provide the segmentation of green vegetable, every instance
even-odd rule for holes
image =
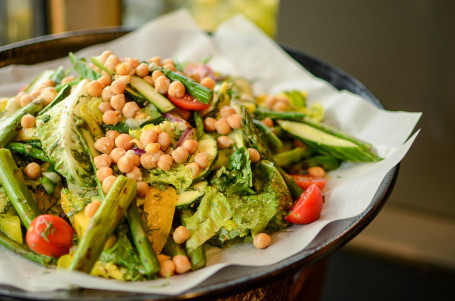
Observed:
[[[77,58],[73,53],[69,53],[69,57],[75,71],[79,74],[81,78],[92,80],[96,80],[101,77],[101,75],[92,69],[88,64],[85,59],[81,58]]]
[[[82,80],[69,96],[45,113],[38,116],[37,121],[38,134],[42,143],[43,148],[57,172],[64,176],[69,183],[75,184],[81,186],[95,186],[95,182],[89,156],[84,149],[77,129],[78,117],[76,113],[81,106],[89,102],[91,98],[89,97],[85,87],[89,81]]]
[[[155,105],[161,112],[165,113],[175,108],[175,106],[165,97],[161,94],[155,91],[155,89],[141,78],[136,76],[132,76],[130,80],[130,84],[135,90],[139,92],[140,95],[148,101]]]
[[[0,245],[1,245],[9,249],[17,254],[22,256],[32,261],[40,264],[44,266],[49,266],[53,264],[55,264],[55,259],[53,258],[41,255],[34,252],[22,245],[10,239],[1,233],[0,234]]]
[[[368,162],[379,161],[379,157],[370,151],[371,145],[365,142],[355,138],[341,131],[322,124],[318,124],[306,121],[302,122],[298,122],[279,120],[278,123],[284,130],[320,153],[329,155],[342,160],[359,162],[360,161]]]
[[[1,98],[0,107],[0,124],[2,119],[7,117],[8,116],[9,116],[15,112],[20,109],[20,106],[14,97],[10,97],[12,98]]]
[[[212,101],[213,97],[213,91],[208,88],[203,86],[191,78],[185,76],[165,68],[159,67],[161,68],[157,68],[162,71],[171,81],[180,81],[185,87],[187,93],[199,101],[208,104]]]
[[[124,133],[128,134],[130,130],[129,126],[125,123],[123,122],[121,122],[115,125],[109,125],[103,124],[102,126],[104,131],[115,130],[119,132],[120,133]]]
[[[199,139],[200,141],[205,134],[203,120],[200,111],[194,111],[193,113],[193,117],[196,127],[196,132],[198,141]]]
[[[24,92],[30,93],[32,92],[40,85],[44,82],[50,79],[54,73],[54,70],[44,70],[41,74],[36,77],[24,90]]]
[[[287,97],[289,101],[292,108],[297,111],[301,111],[301,109],[305,109],[307,107],[306,100],[306,95],[301,92],[302,91],[295,90],[285,91],[284,93]]]
[[[324,170],[328,171],[333,170],[339,168],[341,164],[341,160],[338,159],[331,156],[325,155],[319,155],[317,156],[309,157],[304,160],[304,164],[308,165],[308,167],[319,166],[321,166]]]
[[[278,165],[282,167],[286,167],[300,162],[305,158],[310,156],[313,152],[310,148],[306,147],[297,147],[293,149],[292,150],[283,152],[273,155],[273,161]]]
[[[146,98],[145,98],[138,92],[133,88],[129,86],[128,85],[125,89],[124,93],[126,98],[130,99],[137,103],[138,105],[142,107],[146,105],[148,102]]]
[[[185,243],[186,249],[186,253],[192,264],[192,270],[196,270],[202,268],[206,266],[206,259],[205,244],[203,244],[194,249],[188,247]],[[193,211],[190,209],[185,209],[180,211],[180,220],[182,225],[186,227],[186,224],[185,219],[189,218],[193,215]]]
[[[69,70],[65,71],[63,66],[59,66],[52,75],[50,79],[54,82],[55,86],[59,85],[65,77],[69,75],[70,71]]]
[[[114,184],[94,216],[90,221],[89,225],[84,234],[79,244],[73,260],[68,270],[74,270],[89,273],[101,254],[105,243],[112,234],[115,228],[121,220],[136,195],[136,184],[135,180],[127,178],[123,176],[118,176]]]
[[[163,184],[169,184],[173,186],[177,189],[186,189],[191,185],[193,180],[193,176],[191,170],[182,164],[176,164],[174,163],[169,171],[164,171],[158,168],[151,169],[147,171],[147,175],[145,181],[150,183]]]
[[[254,117],[257,119],[263,119],[268,117],[272,119],[290,120],[301,121],[306,115],[307,114],[301,112],[291,111],[282,112],[274,111],[260,107],[257,107],[255,111],[254,112]]]
[[[169,236],[163,248],[163,253],[171,257],[171,258],[177,255],[182,255],[187,256],[186,251],[184,246],[176,243],[173,239],[172,236]]]
[[[152,247],[144,230],[144,226],[142,224],[136,204],[133,203],[130,207],[127,212],[127,217],[132,237],[140,258],[145,270],[145,274],[150,276],[156,274],[160,269],[160,265],[155,253]]]
[[[274,134],[272,130],[263,123],[260,121],[256,119],[253,119],[253,122],[256,127],[261,131],[262,131],[268,141],[278,149],[281,149],[283,146],[283,144],[281,140]]]
[[[23,116],[27,114],[36,115],[45,105],[44,100],[36,99],[30,103],[26,106],[20,109],[8,116],[1,119],[0,122],[0,147],[4,147],[7,143],[13,139],[17,132],[21,127],[21,120]]]
[[[7,149],[20,153],[20,154],[28,156],[32,158],[38,159],[45,162],[50,162],[50,161],[45,152],[40,149],[30,146],[32,145],[15,142],[10,142],[5,145],[6,150]]]
[[[67,84],[68,85],[64,85],[60,90],[59,93],[54,100],[41,111],[40,110],[40,115],[42,115],[57,104],[63,100],[70,94],[71,90],[71,86]]]
[[[17,166],[10,151],[6,149],[0,149],[0,183],[19,216],[25,227],[28,228],[33,219],[39,215],[40,213],[36,204],[24,180],[22,172]]]

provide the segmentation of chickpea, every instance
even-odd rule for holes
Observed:
[[[231,127],[230,127],[226,118],[220,118],[217,122],[216,120],[215,127],[217,132],[222,135],[226,135],[230,133],[231,131]]]
[[[20,98],[20,104],[23,108],[24,107],[33,101],[33,99],[31,95],[27,93],[28,94],[23,94]]]
[[[185,242],[191,235],[188,229],[184,226],[180,226],[176,228],[173,233],[173,239],[177,244],[181,244]]]
[[[20,98],[24,95],[28,93],[24,92],[20,92],[15,96],[15,100],[18,105],[22,105],[21,104]]]
[[[103,114],[108,111],[112,111],[114,109],[111,105],[110,102],[102,102],[98,107],[98,108]]]
[[[197,163],[193,162],[190,163],[185,166],[190,169],[192,173],[192,179],[198,178],[196,177],[199,175],[200,169],[199,165]]]
[[[132,171],[134,166],[134,158],[133,157],[125,155],[120,158],[117,162],[117,166],[120,171],[124,173],[128,173]]]
[[[102,64],[105,64],[106,61],[109,56],[113,54],[112,51],[107,50],[105,51],[100,55],[99,60]]]
[[[123,107],[124,107],[126,100],[124,94],[118,94],[111,97],[110,102],[111,106],[117,111],[122,111]]]
[[[115,71],[117,65],[121,63],[120,59],[116,56],[113,54],[112,54],[108,56],[104,64],[106,67],[112,71]]]
[[[265,99],[265,103],[268,108],[273,108],[273,107],[278,100],[275,96],[270,95]]]
[[[288,104],[284,103],[286,102],[279,101],[275,103],[272,108],[274,111],[278,111],[282,112],[287,110],[288,108]]]
[[[87,84],[86,87],[88,94],[93,97],[100,97],[102,94],[103,88],[100,82],[95,80]]]
[[[146,182],[142,181],[138,181],[137,184],[137,188],[136,192],[137,196],[142,197],[140,198],[145,198],[150,189],[149,185]]]
[[[97,80],[101,85],[103,87],[103,91],[105,87],[111,85],[112,81],[112,80],[111,76],[107,75],[104,75]]]
[[[145,130],[140,136],[140,141],[144,147],[151,143],[155,143],[157,140],[157,133],[151,130]]]
[[[127,156],[131,157],[133,160],[133,165],[135,166],[139,166],[140,164],[140,156],[135,153],[135,151],[131,150],[127,150],[126,155]]]
[[[101,96],[104,101],[109,102],[111,98],[111,97],[115,95],[112,91],[111,88],[111,86],[107,86],[103,88]]]
[[[160,262],[160,269],[159,273],[161,276],[166,278],[171,276],[174,275],[176,266],[175,267],[175,263],[171,260],[165,260]]]
[[[237,114],[231,114],[227,119],[227,121],[230,127],[234,129],[238,129],[242,127],[241,126],[242,119],[241,115]]]
[[[141,64],[139,59],[135,58],[126,58],[125,61],[127,63],[134,69],[136,68]]]
[[[101,205],[101,202],[98,200],[93,200],[93,201],[86,205],[84,209],[84,213],[87,218],[91,219],[96,213],[98,209]]]
[[[194,162],[202,169],[203,169],[208,166],[209,156],[206,152],[201,152],[197,154],[196,154],[194,158]]]
[[[24,168],[24,173],[26,177],[33,180],[34,179],[38,178],[41,174],[41,169],[40,165],[34,162],[30,163]]]
[[[204,129],[209,132],[212,132],[216,130],[215,123],[216,123],[216,119],[211,117],[206,117],[204,121]]]
[[[118,131],[114,130],[108,130],[105,135],[105,136],[113,141],[115,141],[115,139],[121,134]]]
[[[187,150],[184,148],[180,146],[181,147],[177,147],[174,151],[172,151],[171,155],[173,159],[176,163],[183,163],[187,161],[189,155]]]
[[[216,84],[214,80],[210,77],[205,77],[201,80],[200,84],[203,86],[208,88],[212,90],[214,89]]]
[[[35,99],[39,97],[40,97],[41,93],[41,91],[34,91],[30,93],[30,96],[33,98],[31,99]]]
[[[323,178],[325,175],[325,171],[322,167],[318,166],[314,166],[309,168],[308,167],[307,171],[309,175],[315,177],[319,177]]]
[[[130,75],[133,70],[133,69],[129,63],[124,62],[119,64],[118,64],[115,69],[117,74],[122,75]]]
[[[163,72],[159,70],[154,70],[156,71],[153,71],[152,75],[152,79],[154,83],[155,83],[158,78],[162,76],[165,76]]]
[[[97,169],[99,169],[103,167],[108,167],[111,165],[112,161],[111,157],[107,154],[102,154],[100,155],[95,157],[94,159],[94,163]]]
[[[121,148],[125,150],[127,150],[131,149],[133,145],[132,138],[129,134],[126,134],[122,133],[115,139],[115,143],[116,147]]]
[[[138,105],[135,102],[131,101],[125,104],[122,111],[125,117],[129,118],[133,118],[140,109]]]
[[[124,149],[120,148],[114,148],[110,154],[110,156],[113,162],[115,163],[119,162],[117,161],[126,154],[126,151]]]
[[[158,253],[157,258],[160,263],[163,261],[172,259],[170,257],[170,256],[163,254],[159,254]]]
[[[274,125],[273,120],[271,118],[267,117],[261,121],[262,123],[268,127],[273,127]]]
[[[167,154],[164,154],[160,156],[157,164],[160,169],[164,171],[168,171],[171,169],[173,162],[173,157]]]
[[[73,76],[67,76],[63,78],[61,82],[61,84],[64,84],[69,83],[75,80],[75,77]]]
[[[51,87],[55,86],[55,82],[53,80],[49,79],[50,80],[46,80],[41,83],[36,89],[36,90],[40,91],[44,88],[49,87]]]
[[[231,107],[227,106],[225,106],[220,110],[220,114],[222,118],[227,118],[233,114],[235,114],[237,113],[235,109]]]
[[[248,148],[249,158],[251,162],[255,163],[259,161],[260,159],[260,155],[258,151],[256,149],[252,148]]]
[[[36,123],[36,120],[34,116],[30,114],[25,114],[21,119],[21,125],[24,129],[29,128],[35,127]]]
[[[158,93],[165,94],[167,93],[170,85],[170,80],[165,76],[161,76],[157,78],[155,82],[155,89]]]
[[[106,137],[100,137],[95,143],[95,145],[94,145],[97,150],[105,154],[110,154],[114,146],[114,142],[110,139]]]
[[[150,143],[146,145],[145,150],[147,154],[154,154],[159,152],[161,148],[161,145],[158,143]]]
[[[38,97],[44,100],[46,104],[50,104],[56,97],[57,96],[57,92],[55,88],[53,87],[47,87],[42,89]]]
[[[143,63],[142,63],[136,67],[135,71],[136,75],[140,77],[144,77],[148,75],[149,73],[149,69],[147,64]]]
[[[165,64],[175,64],[173,60],[168,58],[166,59],[164,59],[162,63],[164,67]]]
[[[263,249],[268,247],[271,243],[271,236],[265,233],[259,233],[253,236],[253,243],[256,249]]]
[[[151,63],[154,63],[159,66],[162,64],[161,61],[161,57],[159,56],[154,56],[156,57],[149,58],[147,61]]]
[[[200,77],[199,73],[195,72],[188,75],[188,76],[197,82],[200,83],[201,79],[201,75]]]
[[[116,180],[117,180],[117,177],[113,175],[112,175],[105,178],[102,183],[102,188],[104,192],[104,193],[108,193]]]
[[[169,85],[168,94],[173,97],[177,97],[180,98],[184,96],[185,94],[185,88],[183,84],[179,81],[174,81]]]
[[[126,83],[120,80],[114,80],[111,84],[111,91],[115,94],[123,94],[126,87]]]
[[[196,140],[188,139],[183,142],[182,147],[187,150],[189,154],[194,154],[197,150],[198,146],[198,142]]]
[[[151,76],[145,76],[144,75],[143,80],[149,84],[149,85],[154,86],[154,84],[153,80]]]
[[[218,148],[223,149],[229,148],[233,145],[233,141],[230,137],[226,136],[221,136],[217,138],[217,140]]]
[[[97,170],[96,175],[99,181],[102,182],[109,176],[111,176],[113,175],[113,171],[112,168],[105,166],[104,166]]]
[[[153,169],[153,168],[157,167],[157,161],[155,161],[153,155],[149,154],[145,153],[147,154],[143,154],[140,158],[141,166],[146,169]]]
[[[163,132],[158,135],[157,141],[161,146],[161,150],[165,150],[169,147],[171,143],[171,139],[168,133],[164,132]]]
[[[133,179],[137,181],[141,181],[142,179],[142,173],[140,169],[136,166],[134,166],[132,170],[128,173],[125,175],[129,178]]]
[[[178,274],[182,274],[187,272],[190,270],[191,270],[192,265],[187,256],[178,254],[180,255],[178,255],[174,256],[172,260],[174,262],[175,266],[175,270]]]
[[[108,125],[115,125],[119,123],[121,121],[122,117],[120,112],[111,110],[109,110],[103,113],[103,122]]]

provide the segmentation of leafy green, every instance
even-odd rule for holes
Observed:
[[[77,73],[79,73],[80,77],[83,78],[91,80],[96,80],[102,76],[99,74],[91,68],[90,67],[87,62],[84,58],[77,58],[73,53],[69,53],[69,57],[74,69]]]
[[[150,169],[148,172],[147,177],[143,180],[151,184],[157,184],[155,183],[165,184],[169,184],[173,186],[177,189],[186,189],[191,185],[193,176],[191,170],[182,164],[173,164],[171,169],[169,171],[165,171],[158,168]]]
[[[43,149],[46,153],[54,167],[56,172],[60,173],[70,183],[82,186],[92,186],[96,185],[89,155],[85,151],[78,132],[78,116],[76,114],[79,108],[89,102],[90,98],[86,90],[87,80],[82,80],[69,96],[42,115],[38,115],[37,121],[38,135],[41,141]]]

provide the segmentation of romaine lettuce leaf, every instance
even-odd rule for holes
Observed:
[[[155,184],[168,184],[173,186],[177,189],[185,189],[189,187],[192,183],[193,176],[191,170],[182,164],[173,164],[171,169],[168,171],[164,171],[158,168],[151,169],[147,171],[147,175],[143,180],[152,185]]]

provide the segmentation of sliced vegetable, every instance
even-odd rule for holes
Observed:
[[[12,240],[1,233],[0,234],[0,245],[4,246],[4,247],[9,249],[17,254],[22,256],[32,261],[40,264],[44,266],[48,266],[54,263],[56,263],[55,262],[54,258],[49,257],[38,254],[32,251],[26,247]]]
[[[295,224],[308,224],[315,221],[315,220],[319,219],[322,210],[323,204],[323,195],[321,191],[316,184],[313,184],[309,187],[308,187],[295,203],[294,207],[289,214],[285,219],[289,222]]]
[[[130,81],[130,85],[135,89],[146,99],[157,107],[159,111],[164,112],[162,113],[169,112],[176,107],[165,97],[161,94],[155,91],[155,89],[141,78],[136,76],[132,76]]]
[[[317,177],[309,175],[291,175],[294,179],[297,184],[304,190],[308,188],[313,184],[316,184],[321,191],[325,186],[327,181],[325,178]]]
[[[169,100],[176,106],[182,109],[192,111],[199,111],[207,109],[211,105],[203,103],[197,100],[189,94],[186,94],[182,97],[176,97],[169,95],[168,96]]]

